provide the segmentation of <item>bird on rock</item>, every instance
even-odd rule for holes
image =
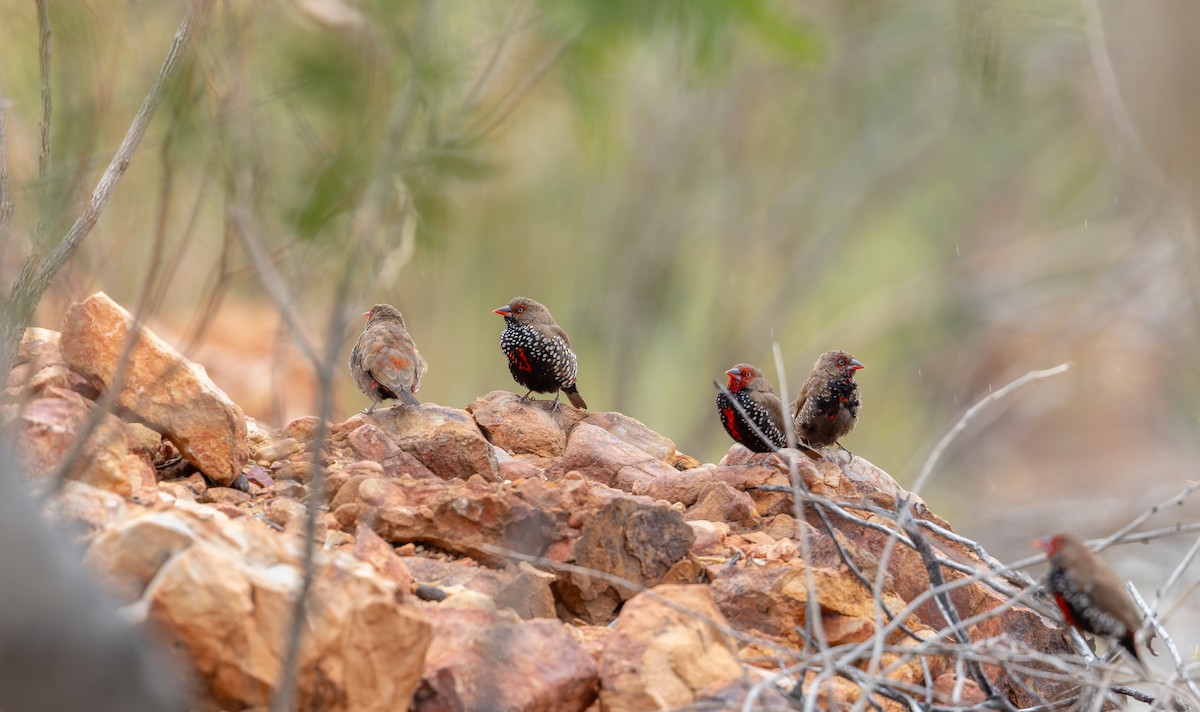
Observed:
[[[810,374],[801,386],[797,399],[790,405],[795,432],[800,443],[816,448],[837,444],[839,439],[852,431],[856,426],[859,408],[861,403],[858,386],[854,379],[855,372],[865,366],[845,351],[828,351],[818,358]]]
[[[381,400],[397,399],[406,405],[419,405],[420,401],[414,395],[419,389],[420,380],[427,368],[412,338],[407,331],[403,317],[399,311],[387,304],[377,304],[363,314],[367,322],[351,353],[349,364],[351,374],[360,388],[373,402],[365,412],[371,414]]]
[[[1115,638],[1121,646],[1144,671],[1145,666],[1135,646],[1135,633],[1141,627],[1142,614],[1112,569],[1091,551],[1076,534],[1056,534],[1035,540],[1034,546],[1046,552],[1051,567],[1046,584],[1067,624],[1083,632]]]
[[[734,440],[754,452],[770,452],[786,446],[784,427],[782,403],[761,371],[753,365],[741,363],[726,371],[728,378],[727,389],[732,398],[723,390],[717,393],[716,400],[719,416],[726,431]],[[734,406],[735,400],[749,420]],[[758,434],[750,424],[755,426],[765,439]]]
[[[532,392],[556,393],[552,408],[559,408],[560,391],[565,392],[573,406],[586,410],[587,405],[576,387],[577,357],[571,349],[568,335],[555,321],[548,309],[537,301],[523,297],[515,297],[508,304],[493,311],[504,317],[506,327],[500,337],[500,346],[506,357],[511,375],[519,385],[530,390],[521,397],[527,400]]]

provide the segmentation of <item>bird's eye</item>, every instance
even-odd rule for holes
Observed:
[[[846,362],[845,358],[839,358],[838,361],[838,365],[844,365],[847,363]]]
[[[523,313],[525,309],[523,306],[518,306],[514,311],[517,313]]]

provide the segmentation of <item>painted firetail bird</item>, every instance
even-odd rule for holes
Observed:
[[[855,429],[861,401],[858,385],[854,379],[856,371],[866,367],[846,351],[830,351],[822,354],[816,361],[810,374],[801,386],[797,398],[791,405],[794,429],[800,442],[815,448],[826,447],[837,444],[840,439]]]
[[[727,389],[732,399],[723,391],[718,392],[716,399],[717,410],[723,426],[730,437],[754,452],[770,452],[786,446],[782,404],[760,369],[742,362],[725,372],[728,377]],[[735,406],[734,401],[741,406],[741,412]],[[743,416],[742,411],[748,416],[750,422]],[[766,439],[757,434],[755,427]]]
[[[575,408],[586,409],[587,405],[576,387],[577,357],[570,347],[570,341],[564,330],[557,324],[547,308],[534,300],[523,297],[515,297],[508,304],[493,311],[504,317],[506,327],[500,337],[500,346],[508,361],[509,370],[515,382],[530,390],[521,397],[527,400],[532,392],[555,393],[552,409],[560,406],[559,391],[565,392]]]
[[[403,317],[399,311],[387,304],[377,304],[362,315],[367,319],[366,325],[351,353],[349,367],[352,376],[359,387],[372,403],[365,413],[371,413],[382,400],[396,399],[408,407],[421,404],[414,394],[419,390],[421,377],[426,373],[427,367],[406,327]]]
[[[1079,536],[1072,534],[1057,534],[1033,540],[1033,545],[1047,553],[1051,568],[1045,585],[1062,613],[1067,624],[1083,632],[1114,638],[1143,671],[1147,669],[1135,645],[1135,635],[1142,623],[1141,612],[1124,588],[1114,571],[1090,550]]]

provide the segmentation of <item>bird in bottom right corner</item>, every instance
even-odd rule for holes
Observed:
[[[1135,633],[1142,625],[1142,614],[1112,569],[1090,550],[1078,535],[1066,533],[1043,537],[1034,541],[1032,545],[1046,552],[1051,567],[1046,584],[1067,624],[1084,632],[1114,638],[1144,672],[1146,667],[1135,645]]]
[[[797,398],[790,407],[797,439],[802,443],[815,448],[832,446],[856,427],[861,401],[858,385],[854,379],[855,372],[865,366],[846,351],[829,351],[822,354],[816,361],[810,374],[801,386]]]

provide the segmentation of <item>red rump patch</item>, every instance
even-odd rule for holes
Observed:
[[[524,372],[532,372],[533,368],[532,364],[527,356],[523,347],[518,348],[508,352],[507,354],[509,361],[516,365],[518,369]]]
[[[1073,627],[1079,628],[1071,613],[1069,605],[1061,594],[1055,594],[1055,601],[1062,613],[1067,624]]]
[[[722,414],[726,422],[726,426],[736,441],[741,442],[743,438],[736,426],[736,411],[732,408],[722,408]]]

